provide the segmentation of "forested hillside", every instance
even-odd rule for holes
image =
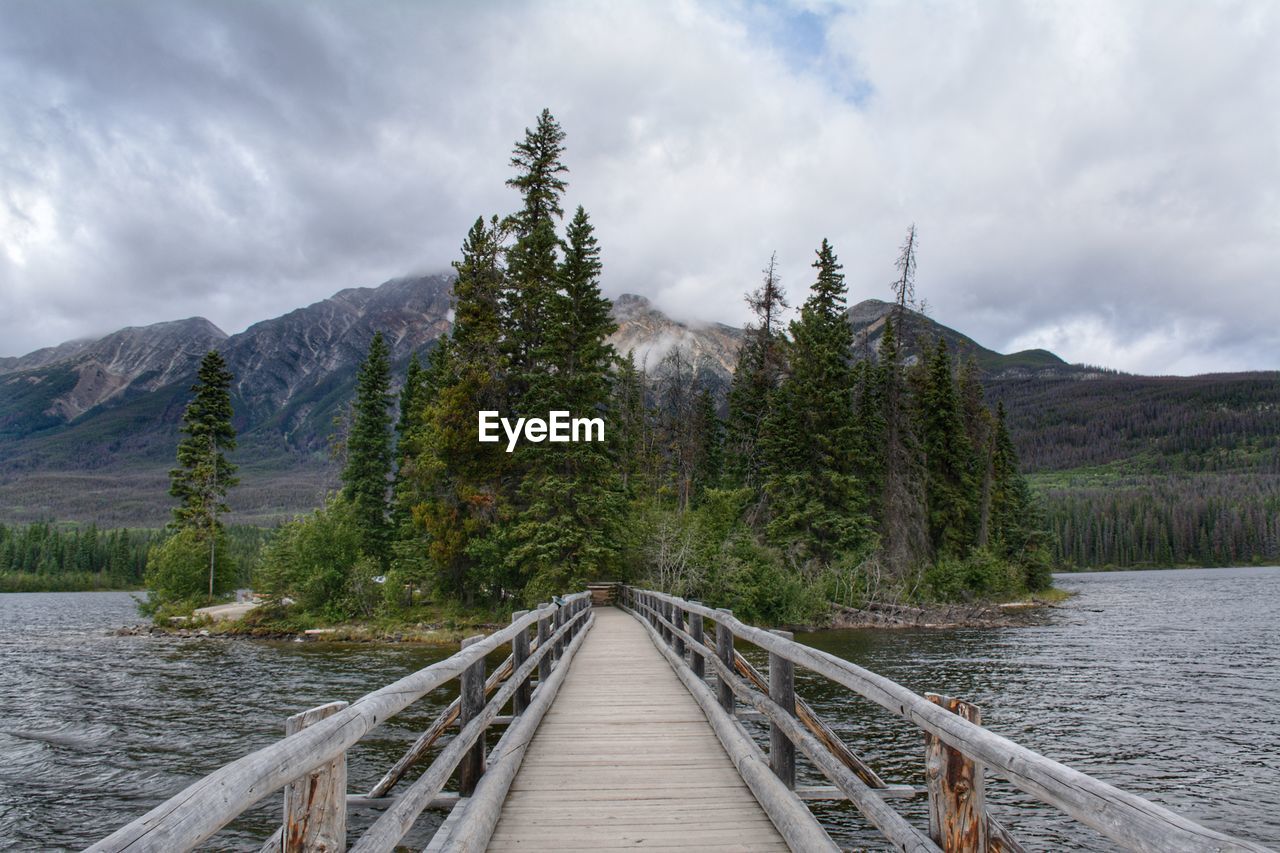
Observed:
[[[1252,373],[1187,377],[1137,377],[1117,375],[1091,381],[1023,379],[993,382],[990,394],[1007,408],[1011,431],[1035,489],[1042,498],[1058,562],[1070,567],[1280,563],[1280,373]]]
[[[96,525],[78,526],[38,522],[25,525],[0,525],[0,592],[61,591],[107,589],[137,589],[142,587],[148,552],[151,546],[164,541],[169,532],[160,530],[100,529]],[[238,585],[246,586],[258,559],[258,552],[271,533],[258,527],[231,527],[226,534],[228,554]]]

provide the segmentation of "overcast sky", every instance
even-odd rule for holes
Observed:
[[[1043,345],[1072,360],[1154,374],[1280,367],[1280,4],[1105,0],[929,2],[383,2],[15,2],[0,3],[0,356],[124,327],[201,314],[231,332],[353,286],[447,268],[475,216],[513,210],[518,198],[505,185],[511,146],[546,105],[567,131],[568,205],[584,204],[599,229],[608,295],[638,291],[681,320],[744,321],[742,297],[775,249],[793,302],[802,301],[814,248],[827,236],[844,262],[852,300],[889,297],[897,248],[912,221],[920,233],[918,289],[934,318],[1002,351]]]

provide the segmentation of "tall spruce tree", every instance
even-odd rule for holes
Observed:
[[[982,548],[987,546],[990,536],[991,497],[994,473],[994,444],[995,421],[984,401],[984,394],[976,361],[971,355],[961,368],[957,381],[962,417],[973,454],[973,474],[977,484],[975,546]]]
[[[561,444],[530,445],[520,454],[524,469],[520,492],[522,510],[513,528],[508,564],[528,577],[527,596],[537,599],[599,576],[615,564],[623,511],[623,488],[618,466],[606,441],[580,441]],[[610,397],[610,370],[617,357],[607,338],[616,328],[608,302],[598,289],[601,269],[598,243],[586,212],[579,206],[568,227],[544,339],[538,351],[539,375],[531,379],[525,398],[530,411],[567,411],[574,417],[605,417]]]
[[[523,207],[504,222],[515,237],[515,243],[506,251],[507,265],[503,298],[504,322],[503,344],[509,367],[508,390],[513,411],[524,412],[523,396],[542,373],[541,361],[549,344],[548,328],[554,321],[559,269],[558,255],[559,241],[555,232],[555,222],[564,216],[560,201],[567,184],[561,176],[569,171],[561,159],[565,134],[549,111],[544,108],[533,129],[526,129],[525,138],[516,144],[511,163],[517,174],[506,182],[521,192]]]
[[[937,555],[964,556],[976,539],[977,530],[976,513],[977,486],[975,481],[973,449],[967,434],[948,347],[945,338],[939,338],[934,346],[926,350],[927,360],[919,374],[920,388],[916,409],[918,434],[925,457],[926,481],[926,502],[932,547]]]
[[[360,525],[363,551],[385,568],[390,558],[390,523],[388,515],[388,491],[391,486],[392,464],[393,459],[391,437],[390,351],[381,333],[377,331],[371,341],[367,356],[358,373],[350,436],[347,442],[347,461],[342,476],[344,498],[353,505]]]
[[[1046,535],[1040,509],[1025,477],[1020,475],[1017,454],[1008,430],[1003,402],[997,404],[993,443],[991,514],[991,546],[1001,555],[1020,565],[1027,588],[1034,591],[1048,588],[1052,582],[1050,561],[1046,545]]]
[[[235,466],[226,459],[225,453],[236,448],[236,433],[232,423],[233,411],[230,396],[230,386],[233,378],[222,355],[216,351],[209,351],[200,362],[196,383],[190,388],[194,395],[184,412],[180,433],[184,436],[177,447],[177,467],[170,471],[170,494],[179,499],[179,505],[173,509],[174,527],[192,531],[207,544],[209,554],[208,593],[212,598],[217,584],[216,571],[218,542],[223,529],[219,515],[230,511],[225,499],[229,489],[238,483]]]
[[[723,477],[724,454],[723,450],[724,440],[723,424],[717,412],[716,399],[710,388],[704,387],[699,394],[697,406],[697,429],[702,438],[695,475],[694,492],[695,501],[708,489],[719,485]]]
[[[882,414],[879,420],[883,427],[878,466],[882,476],[879,505],[879,530],[882,555],[892,575],[900,580],[931,557],[928,525],[924,499],[924,472],[919,447],[910,413],[910,399],[905,379],[901,345],[893,318],[886,318],[879,349],[879,363],[870,375],[875,383],[874,399],[880,400]]]
[[[651,486],[648,475],[652,467],[648,459],[652,444],[649,414],[645,402],[645,382],[636,365],[633,351],[619,358],[612,387],[610,408],[613,415],[613,428],[609,437],[617,456],[622,488],[627,495],[633,498],[650,492]]]
[[[769,413],[772,396],[784,371],[784,337],[781,332],[782,314],[788,306],[778,278],[775,252],[765,269],[762,286],[746,296],[746,301],[757,319],[746,330],[746,338],[739,352],[728,397],[728,417],[725,427],[725,477],[731,485],[756,489],[760,488],[760,442]]]
[[[411,519],[412,506],[418,501],[410,474],[418,454],[426,397],[426,373],[416,352],[411,355],[399,397],[399,414],[395,427],[396,436],[395,457],[396,463],[392,499],[392,521],[394,529],[398,531],[405,527]]]
[[[865,543],[870,527],[864,491],[854,472],[857,435],[854,407],[852,355],[853,337],[845,313],[847,291],[834,250],[824,238],[813,265],[818,274],[798,319],[791,324],[791,340],[787,349],[790,370],[775,393],[763,437],[763,478],[769,513],[768,534],[774,540],[794,548],[803,559],[826,560]]]
[[[885,431],[884,393],[885,385],[883,374],[884,364],[863,356],[853,365],[855,419],[854,470],[866,493],[868,514],[878,524],[883,515],[885,461],[884,457]]]
[[[422,497],[420,514],[440,588],[447,595],[470,602],[483,592],[505,586],[500,558],[492,554],[496,523],[509,512],[514,487],[508,482],[512,459],[496,443],[478,443],[476,421],[478,411],[506,411],[508,406],[508,361],[503,351],[504,227],[495,216],[487,222],[478,217],[463,242],[460,260],[453,263],[457,274],[453,291],[455,318],[451,333],[434,351],[424,384],[431,399],[425,410],[416,475]]]

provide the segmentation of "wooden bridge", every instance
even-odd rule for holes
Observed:
[[[984,775],[993,772],[1131,851],[1267,852],[1260,844],[1229,837],[1022,747],[980,726],[977,710],[961,700],[926,693],[925,697],[844,660],[736,620],[730,612],[656,592],[621,587],[614,606],[593,606],[588,591],[515,615],[508,629],[464,641],[462,651],[351,703],[334,702],[289,718],[284,739],[225,765],[88,849],[95,851],[181,851],[201,845],[254,804],[284,788],[283,822],[262,851],[389,851],[397,849],[425,809],[448,810],[426,851],[557,851],[631,848],[712,851],[839,851],[805,803],[816,800],[849,800],[894,849],[909,851],[1019,851],[1024,848],[985,809]],[[878,776],[794,692],[794,669],[799,665],[921,728],[926,786],[890,785]],[[347,794],[346,752],[370,731],[450,679],[460,679],[460,695],[366,795]],[[894,807],[896,800],[928,797],[929,826],[914,826]],[[380,809],[378,818],[348,847],[347,818],[350,808]],[[831,783],[826,787],[796,787],[797,750]],[[769,722],[768,751],[755,742],[738,719],[746,715]],[[734,647],[737,640],[768,653],[767,673],[761,675]],[[509,645],[511,654],[489,675],[485,657]],[[488,752],[485,733],[493,725],[505,729]],[[403,780],[426,764],[411,784]]]

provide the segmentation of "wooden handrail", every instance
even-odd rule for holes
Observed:
[[[501,810],[534,733],[552,704],[568,672],[566,666],[557,666],[545,682],[539,685],[528,708],[504,734],[494,749],[490,765],[472,797],[461,820],[451,827],[448,835],[440,840],[439,849],[444,853],[478,853],[485,850],[500,818]],[[564,660],[571,661],[584,639],[594,616],[587,607],[587,622],[565,647]]]
[[[351,849],[351,853],[375,853],[392,850],[412,827],[417,818],[426,807],[442,790],[459,761],[472,749],[502,707],[511,699],[520,683],[532,674],[543,655],[551,654],[555,648],[555,642],[539,647],[529,658],[466,725],[441,753],[422,776],[387,809]],[[568,639],[591,615],[588,607],[568,616],[552,638],[556,642]]]
[[[727,611],[717,610],[664,593],[627,587],[624,596],[661,634],[681,633],[686,643],[693,640],[662,615],[666,607],[676,607],[723,625],[732,635],[835,682],[912,723],[973,760],[1008,779],[1011,783],[1131,850],[1158,853],[1175,850],[1191,853],[1272,853],[1264,846],[1215,831],[1139,796],[1132,794],[1039,754],[939,706],[891,680],[835,656],[738,621]],[[700,643],[702,653],[713,666],[720,662],[716,650]],[[731,674],[730,687],[741,681],[735,673],[716,670],[722,679]],[[658,606],[644,603],[651,598]]]
[[[87,849],[96,853],[171,853],[192,848],[206,840],[254,804],[293,781],[336,759],[366,734],[431,691],[462,674],[466,669],[538,622],[547,609],[556,614],[567,608],[581,609],[580,601],[590,605],[589,591],[563,597],[560,603],[529,613],[504,628],[448,658],[417,671],[368,694],[337,713],[279,741],[237,759],[202,778],[132,822]]]

